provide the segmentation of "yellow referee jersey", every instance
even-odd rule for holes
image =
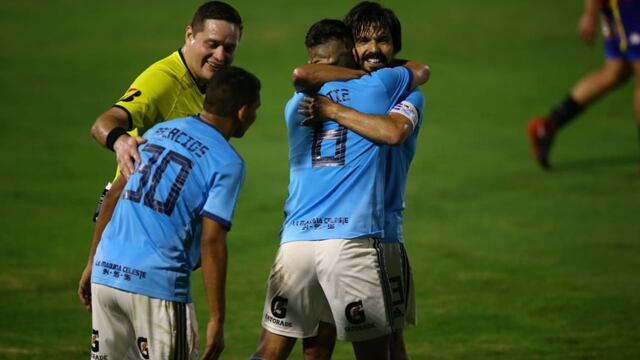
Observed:
[[[126,92],[114,106],[121,108],[128,113],[133,128],[128,134],[135,135],[140,135],[157,123],[168,120],[198,114],[203,109],[205,89],[199,87],[186,65],[185,61],[179,49],[167,57],[151,65],[137,77]],[[117,168],[114,180],[119,176],[119,168]]]
[[[202,109],[204,101],[204,89],[198,86],[188,68],[180,51],[176,51],[167,57],[151,65],[137,77],[123,96],[114,106],[120,107],[128,113],[132,123],[132,127],[138,130],[141,135],[148,129],[159,122],[181,117],[198,114]]]

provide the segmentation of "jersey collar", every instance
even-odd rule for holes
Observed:
[[[206,86],[200,86],[191,72],[187,65],[186,61],[180,47],[180,49],[178,49],[178,52],[181,60],[186,69],[193,81],[195,85],[203,95],[206,93]]]

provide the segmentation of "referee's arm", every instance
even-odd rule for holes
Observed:
[[[137,136],[131,137],[126,132],[132,130],[132,123],[129,114],[123,109],[115,105],[103,113],[96,119],[91,129],[91,133],[95,140],[103,146],[115,152],[117,161],[121,172],[127,180],[135,170],[133,160],[141,164],[141,160],[137,150],[137,146],[145,141],[143,138]]]

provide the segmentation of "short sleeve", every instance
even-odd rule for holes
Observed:
[[[406,117],[410,120],[412,124],[414,129],[419,126],[421,121],[423,112],[424,104],[424,97],[422,93],[419,89],[414,89],[407,97],[395,105],[391,111],[393,113],[398,113]]]
[[[403,97],[409,92],[412,81],[412,74],[410,70],[403,66],[391,68],[384,68],[371,74],[379,79],[386,89],[387,95],[390,99],[397,99]]]
[[[209,191],[202,211],[202,215],[215,221],[222,225],[225,229],[230,230],[232,224],[235,208],[240,191],[244,181],[245,173],[244,165],[240,163],[227,164],[214,174],[213,184]]]
[[[128,112],[131,117],[133,127],[145,130],[159,122],[166,120],[165,115],[168,114],[176,97],[175,93],[179,91],[179,85],[177,79],[169,73],[156,69],[147,69],[136,78],[129,88],[121,98],[115,105],[124,109]]]

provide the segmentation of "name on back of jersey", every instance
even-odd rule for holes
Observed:
[[[176,128],[168,127],[158,127],[154,133],[149,136],[154,137],[159,137],[170,140],[183,146],[187,150],[191,152],[198,157],[202,157],[209,149],[206,145],[202,144],[199,140],[197,140],[182,130]]]

